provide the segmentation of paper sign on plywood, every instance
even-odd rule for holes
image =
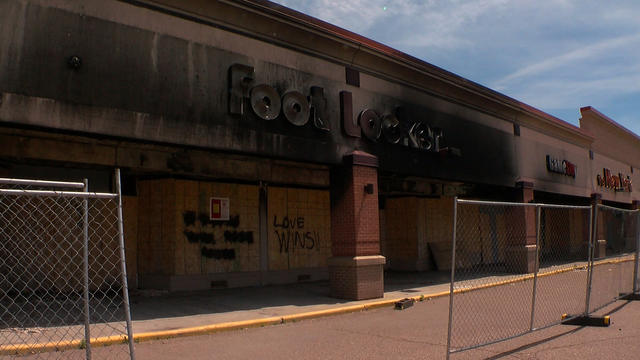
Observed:
[[[215,221],[225,221],[229,220],[229,198],[224,198],[210,197],[210,220]]]

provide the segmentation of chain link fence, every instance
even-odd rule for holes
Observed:
[[[609,206],[598,204],[595,211],[593,255],[592,262],[592,278],[590,284],[591,290],[588,305],[589,312],[594,312],[626,295],[636,292],[638,288],[634,284],[637,279],[638,260],[637,255],[639,236],[638,229],[640,218],[640,211],[616,208]]]
[[[134,358],[124,261],[121,202],[119,194],[87,192],[87,183],[69,183],[11,179],[0,179],[0,273],[0,357],[19,355],[37,359],[74,358],[92,358],[92,347],[126,343],[130,346],[115,346],[103,349],[95,358],[122,359]],[[119,190],[119,171],[116,176]]]
[[[452,307],[456,311],[452,311],[450,344],[452,349],[464,349],[526,333],[530,329],[531,315],[530,309],[533,299],[533,276],[519,268],[523,265],[515,259],[527,256],[525,242],[530,241],[535,245],[536,237],[528,238],[525,216],[536,216],[536,208],[527,204],[461,203],[457,204],[457,222],[454,247],[455,255],[452,262],[455,273],[454,291],[456,295]],[[501,311],[488,311],[488,308],[499,308]],[[524,245],[518,247],[519,242]]]
[[[461,200],[456,199],[454,209],[450,307],[447,346],[447,358],[454,353],[517,337],[532,331],[554,325],[574,317],[586,315],[609,304],[624,295],[638,291],[638,273],[639,211],[622,210],[605,206],[571,206],[525,203],[509,203]]]
[[[536,305],[533,309],[534,316],[531,330],[539,329],[560,323],[564,314],[580,315],[584,312],[587,291],[591,216],[592,212],[591,207],[554,206],[550,205],[536,205],[540,216],[537,225],[539,256],[538,260],[539,266],[534,274],[537,278],[536,289]]]

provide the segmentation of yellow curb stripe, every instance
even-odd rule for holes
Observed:
[[[17,355],[26,354],[32,352],[48,352],[64,350],[76,348],[74,349],[79,349],[84,342],[83,340],[67,340],[69,341],[50,342],[46,343],[28,344],[23,344],[5,345],[0,347],[0,355]]]
[[[134,341],[138,342],[173,338],[187,336],[202,335],[239,329],[275,325],[303,320],[362,311],[392,306],[397,302],[406,298],[396,298],[342,307],[282,316],[232,322],[221,323],[209,325],[134,334]],[[84,344],[84,340],[70,340],[66,341],[44,343],[8,345],[0,346],[0,355],[17,355],[35,352],[41,352],[58,351],[72,349],[80,349]],[[454,290],[454,294],[458,294],[526,281],[534,278],[534,274],[528,274],[517,278],[489,283],[467,288]],[[91,346],[105,346],[126,343],[128,338],[125,334],[116,336],[104,337],[91,339]],[[537,274],[539,278],[550,276],[572,271],[587,269],[588,264],[583,264]],[[436,293],[428,293],[407,297],[416,301],[430,300],[450,295],[449,290]],[[634,258],[621,258],[594,262],[594,266],[616,264],[634,261]]]
[[[282,317],[268,317],[270,318],[265,318],[231,322],[200,326],[168,330],[134,334],[134,341],[146,341],[196,335],[201,335],[230,330],[280,324],[282,323]]]
[[[395,303],[405,298],[397,298],[395,299],[381,300],[368,303],[364,304],[365,310],[368,310],[380,308],[391,306],[394,306]]]
[[[328,316],[349,313],[362,311],[367,309],[364,303],[359,305],[356,305],[343,307],[302,313],[282,316],[282,323],[287,323],[302,320]]]
[[[625,257],[621,258],[608,260],[603,260],[596,262],[594,262],[594,266],[609,264],[616,264],[621,263],[634,261],[634,258],[632,257],[623,258]]]

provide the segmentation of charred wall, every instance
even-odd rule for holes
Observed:
[[[345,154],[355,149],[364,150],[379,156],[382,170],[410,175],[511,186],[516,176],[513,154],[513,134],[485,125],[473,118],[473,110],[467,118],[432,109],[427,102],[417,103],[350,85],[345,82],[261,60],[254,57],[153,31],[120,23],[27,1],[7,1],[0,4],[3,31],[0,37],[0,121],[10,123],[124,138],[147,142],[163,143],[326,164],[339,164]],[[303,126],[293,126],[281,112],[274,120],[262,120],[253,110],[247,93],[243,98],[244,112],[232,115],[229,110],[230,68],[235,63],[253,68],[252,87],[262,84],[272,87],[280,97],[291,91],[297,91],[309,98],[313,88],[322,90],[319,101],[310,103],[326,122],[326,129],[320,129],[311,120]],[[358,114],[368,109],[375,111],[381,121],[387,115],[396,115],[406,134],[416,122],[424,123],[430,130],[443,132],[439,146],[449,151],[412,145],[407,133],[398,143],[389,143],[382,134],[375,141],[362,134],[350,136],[344,132],[345,122],[352,121],[359,133]],[[351,117],[345,117],[339,96],[344,91],[352,92]],[[221,31],[202,25],[204,31],[210,31],[212,36]]]

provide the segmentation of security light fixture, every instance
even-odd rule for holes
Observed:
[[[364,189],[366,194],[373,194],[374,192],[374,188],[373,184],[369,183],[365,185]]]

